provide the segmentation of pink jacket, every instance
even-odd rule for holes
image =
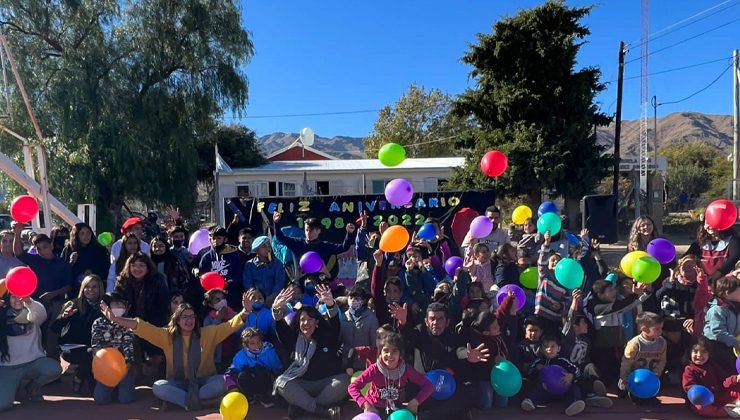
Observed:
[[[350,383],[348,390],[349,393],[361,409],[367,401],[375,407],[385,408],[388,403],[380,398],[380,390],[387,386],[386,379],[377,366],[376,362],[367,368],[354,382]],[[414,398],[407,398],[405,394],[406,385],[409,381],[419,386],[420,389],[415,398],[420,404],[430,397],[433,392],[433,385],[424,375],[420,373],[407,363],[405,371],[400,379],[399,394],[399,400],[395,402],[396,407],[400,407],[403,402],[407,402]],[[371,384],[370,388],[365,396],[362,395],[361,390],[366,384]]]

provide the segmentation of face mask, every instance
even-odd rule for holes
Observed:
[[[306,285],[305,288],[305,293],[311,296],[315,295],[316,293],[316,289],[315,285]]]
[[[125,308],[112,308],[111,310],[114,316],[117,317],[121,317],[125,314],[126,310]]]
[[[262,309],[264,307],[264,303],[258,302],[252,304],[252,308],[254,311],[258,311]]]
[[[213,303],[213,308],[217,310],[223,309],[227,305],[227,301],[223,299],[222,300],[214,304]]]
[[[183,239],[181,240],[174,240],[173,242],[173,246],[176,248],[180,248],[184,246],[185,240]]]

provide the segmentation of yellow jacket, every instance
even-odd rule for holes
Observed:
[[[236,314],[230,321],[216,325],[204,327],[200,329],[201,358],[197,373],[199,379],[217,374],[214,362],[214,352],[217,345],[242,327],[244,323],[240,314]],[[173,359],[173,338],[166,328],[157,327],[139,318],[135,318],[138,324],[133,332],[138,336],[163,350],[166,360],[166,374],[168,378],[174,374]],[[190,336],[183,336],[183,368],[187,373],[188,365],[188,351],[190,343]]]

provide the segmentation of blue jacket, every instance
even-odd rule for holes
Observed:
[[[718,302],[716,299],[711,302],[705,318],[706,320],[703,331],[705,336],[709,339],[718,341],[730,347],[734,347],[738,342],[737,335],[740,334],[740,316],[735,308],[740,305],[727,302]]]
[[[276,258],[266,263],[262,262],[256,257],[245,264],[243,276],[243,284],[245,292],[255,286],[267,296],[277,295],[285,286],[285,269],[283,264]]]
[[[282,365],[272,344],[268,342],[263,342],[263,345],[260,351],[256,354],[243,349],[237,353],[234,357],[232,364],[229,369],[240,372],[248,368],[263,367],[269,370],[274,374],[278,374],[282,373]]]
[[[275,322],[269,307],[263,307],[261,310],[249,313],[244,323],[245,328],[257,328],[265,339],[271,341],[276,337],[275,326]]]

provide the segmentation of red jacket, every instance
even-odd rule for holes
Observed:
[[[682,378],[682,387],[685,393],[692,385],[703,385],[712,391],[715,397],[713,406],[723,406],[735,400],[740,393],[740,385],[736,381],[736,375],[727,376],[721,368],[709,361],[705,364],[700,366],[693,363],[688,364],[685,368]]]

